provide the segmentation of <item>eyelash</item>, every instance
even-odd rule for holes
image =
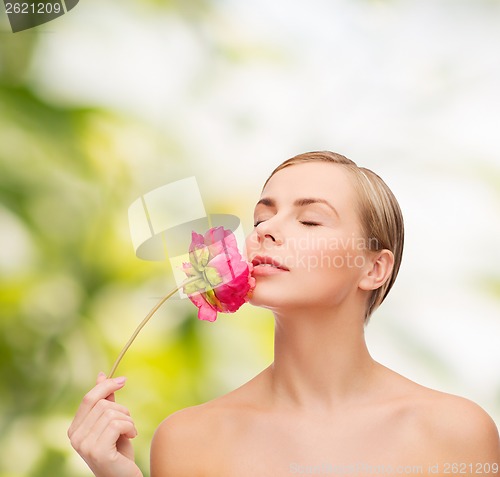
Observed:
[[[301,225],[302,224],[305,226],[309,227],[313,226],[317,226],[321,225],[321,224],[313,222],[303,221],[301,221]]]
[[[313,222],[305,221],[300,221],[301,224],[307,227],[320,226],[321,224]],[[261,220],[254,223],[254,228],[258,226],[261,223],[265,221]]]

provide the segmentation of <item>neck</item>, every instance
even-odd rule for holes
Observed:
[[[281,313],[275,312],[275,320],[274,361],[269,370],[274,397],[279,401],[300,409],[332,409],[341,403],[363,398],[374,375],[376,363],[369,354],[365,341],[363,315],[355,310],[338,311],[314,310],[309,309]]]

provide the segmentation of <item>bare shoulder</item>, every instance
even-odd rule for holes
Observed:
[[[209,421],[208,413],[203,412],[203,405],[186,408],[175,412],[160,423],[153,437],[151,448],[151,477],[195,476],[202,475],[199,465],[204,456],[198,454],[203,451],[203,444],[206,427],[205,422]],[[198,456],[194,460],[193,456]]]
[[[376,413],[385,424],[389,433],[407,448],[409,458],[419,461],[450,463],[494,463],[498,465],[500,458],[500,439],[496,424],[486,411],[471,400],[455,395],[435,390],[416,383],[382,365],[382,379],[379,389],[383,389],[380,402],[384,403],[379,407]]]
[[[151,477],[193,477],[210,475],[221,464],[215,460],[224,454],[224,450],[227,446],[227,435],[234,435],[235,428],[241,425],[249,410],[244,391],[240,388],[227,394],[202,404],[182,409],[172,414],[162,421],[155,432],[151,446]]]
[[[500,441],[497,427],[492,418],[477,404],[465,398],[445,393],[430,390],[426,397],[427,401],[428,416],[427,425],[432,432],[437,444],[443,449],[443,457],[479,462],[499,462],[500,456]]]
[[[195,477],[205,475],[205,468],[210,466],[211,453],[207,452],[210,448],[213,451],[217,434],[216,430],[221,423],[222,408],[209,402],[203,404],[183,409],[172,414],[162,421],[154,434],[151,446],[151,477]]]
[[[444,462],[498,463],[500,459],[500,441],[498,429],[495,423],[485,410],[471,400],[455,395],[438,391],[414,383],[412,392],[405,395],[406,409],[413,409],[413,415],[417,420],[412,422],[418,426],[420,434],[419,447],[423,454],[432,455]]]

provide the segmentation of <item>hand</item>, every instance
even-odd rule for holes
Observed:
[[[115,402],[114,393],[123,387],[125,383],[125,378],[106,379],[104,373],[99,373],[96,386],[85,395],[72,423],[68,430],[68,436],[73,447],[86,462],[96,477],[144,477],[134,461],[134,453],[131,441],[138,434],[129,412],[126,408]]]

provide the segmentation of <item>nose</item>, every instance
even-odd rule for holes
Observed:
[[[284,241],[277,225],[269,223],[272,220],[267,220],[260,223],[253,229],[252,233],[247,236],[246,243],[246,251],[251,255],[252,251],[255,253],[273,249],[275,247],[284,245]]]
[[[257,234],[257,238],[260,243],[265,242],[271,242],[276,245],[280,245],[283,244],[283,240],[281,234],[277,225],[273,216],[273,218],[260,222],[255,228]]]

